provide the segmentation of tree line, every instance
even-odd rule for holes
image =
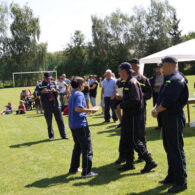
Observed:
[[[195,31],[182,36],[180,28],[180,21],[177,17],[176,9],[169,4],[168,0],[151,0],[149,8],[138,7],[134,7],[130,15],[127,13],[122,13],[119,9],[113,12],[109,15],[102,18],[93,15],[91,16],[92,26],[92,41],[88,42],[85,41],[85,36],[81,31],[76,30],[64,50],[52,53],[47,51],[47,43],[39,43],[39,38],[41,31],[39,23],[39,18],[34,16],[31,8],[26,5],[22,7],[13,3],[8,6],[4,4],[0,4],[0,82],[11,81],[13,72],[19,72],[45,70],[57,70],[59,74],[65,73],[69,76],[74,75],[83,75],[94,74],[102,75],[107,68],[111,69],[117,74],[117,66],[123,61],[125,61],[135,56],[139,58],[146,56],[187,40],[195,38]],[[17,78],[18,85],[29,85],[33,84],[29,76]]]

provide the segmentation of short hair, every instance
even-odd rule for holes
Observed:
[[[81,86],[84,82],[84,79],[81,77],[77,77],[77,76],[73,78],[71,82],[72,89],[73,88],[75,89]]]
[[[109,73],[108,72],[112,74],[112,71],[109,69],[107,69],[105,73]]]

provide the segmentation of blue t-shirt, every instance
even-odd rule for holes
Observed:
[[[104,88],[104,95],[103,93],[104,97],[112,97],[113,96],[116,84],[116,80],[112,78],[110,80],[106,79],[103,80],[102,85]]]
[[[69,99],[68,107],[69,109],[69,128],[72,129],[82,128],[83,127],[88,126],[86,115],[86,113],[82,113],[78,112],[75,111],[75,107],[87,108],[86,107],[86,103],[85,98],[83,93],[77,90],[74,90],[71,95]]]

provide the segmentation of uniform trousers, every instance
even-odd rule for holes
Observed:
[[[144,143],[141,141],[140,136],[140,115],[134,115],[125,111],[123,111],[122,123],[121,130],[121,135],[119,147],[120,157],[124,158],[125,159],[131,163],[133,163],[134,153],[134,149],[139,152],[142,156],[147,153],[148,153],[147,149]]]
[[[64,138],[66,137],[65,126],[63,120],[62,114],[59,108],[60,107],[50,105],[48,106],[44,106],[44,114],[47,124],[48,128],[48,132],[49,138],[53,138],[54,137],[54,133],[52,123],[52,115],[54,114],[56,122],[57,122],[58,127],[61,137]]]
[[[187,182],[186,177],[187,179],[186,166],[185,155],[183,147],[184,146],[183,139],[183,131],[185,124],[185,118],[184,114],[180,114],[166,115],[164,112],[162,115],[162,124],[163,142],[164,148],[167,154],[168,168],[168,173],[167,178],[175,182],[175,184],[180,185],[186,184]]]

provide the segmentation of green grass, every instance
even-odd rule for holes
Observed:
[[[93,170],[99,173],[99,177],[93,178],[82,179],[79,174],[70,176],[67,173],[69,169],[73,144],[71,133],[68,127],[67,117],[64,115],[64,119],[68,135],[71,139],[67,141],[60,138],[56,123],[54,120],[55,141],[48,141],[46,123],[43,115],[37,115],[35,111],[30,111],[25,115],[13,115],[0,116],[0,194],[18,195],[29,194],[35,195],[50,194],[130,194],[153,194],[166,193],[168,186],[163,186],[158,184],[158,180],[162,179],[166,176],[167,168],[166,154],[163,148],[160,132],[153,130],[156,125],[156,120],[152,118],[150,114],[152,107],[152,101],[150,100],[147,107],[147,132],[148,148],[157,162],[159,166],[152,172],[147,174],[141,175],[139,170],[144,167],[144,163],[136,164],[136,170],[120,173],[116,170],[118,166],[113,163],[118,158],[118,148],[120,131],[115,129],[115,123],[105,124],[101,124],[104,120],[102,115],[99,113],[89,116],[88,119],[92,136],[94,154],[93,161]],[[195,138],[195,128],[190,128],[187,126],[184,131],[184,139],[187,164],[188,182],[188,190],[180,194],[195,194]],[[12,102],[14,109],[18,107],[19,94],[23,88],[11,88],[7,89],[0,89],[0,110],[7,104],[8,100]],[[190,96],[192,97],[194,76],[188,76],[189,82]],[[195,121],[195,105],[190,105],[191,119]],[[98,101],[100,94],[98,90]]]

